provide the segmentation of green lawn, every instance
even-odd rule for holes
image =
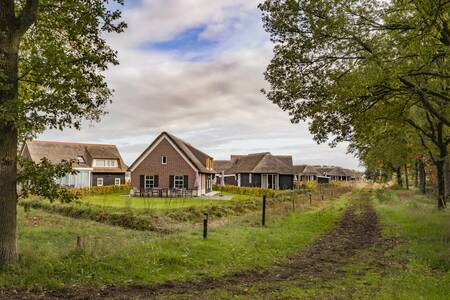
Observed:
[[[217,205],[224,204],[228,204],[232,201],[216,200],[209,200],[197,198],[150,198],[128,197],[128,195],[119,194],[115,194],[95,195],[83,197],[81,200],[82,202],[105,207],[139,209],[146,209],[167,210],[180,208],[204,206],[212,204]]]
[[[4,267],[0,272],[0,287],[56,287],[66,285],[91,285],[98,286],[106,284],[127,285],[137,283],[151,283],[181,279],[198,279],[205,276],[221,276],[231,272],[269,266],[275,262],[297,252],[332,227],[342,211],[347,200],[342,198],[332,204],[328,202],[306,211],[293,213],[284,217],[272,215],[268,217],[268,227],[263,229],[259,225],[259,215],[231,219],[222,226],[211,228],[209,238],[203,241],[200,229],[192,229],[182,233],[169,235],[159,235],[155,233],[134,231],[83,220],[73,219],[36,210],[26,214],[19,210],[19,239],[20,259],[18,263]],[[76,236],[82,236],[83,249],[76,249]]]

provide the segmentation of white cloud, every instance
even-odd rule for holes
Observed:
[[[68,130],[63,132],[51,131],[45,133],[41,138],[48,139],[114,143],[118,145],[126,161],[130,164],[159,132],[166,130],[178,135],[219,159],[227,158],[231,153],[244,153],[266,151],[282,154],[293,154],[295,162],[335,164],[356,168],[359,162],[347,155],[344,144],[332,150],[326,145],[315,145],[305,125],[291,124],[288,115],[270,102],[260,93],[260,89],[266,86],[263,73],[272,55],[272,46],[263,30],[257,5],[259,1],[247,0],[144,0],[142,4],[125,11],[125,18],[130,27],[124,34],[107,38],[118,51],[121,65],[108,71],[107,78],[115,93],[112,105],[107,108],[109,114],[98,124],[87,125],[79,132]],[[201,61],[189,60],[196,53],[177,53],[143,49],[138,47],[142,43],[168,40],[195,26],[205,26],[199,38],[218,42],[218,47],[211,49],[208,58]]]

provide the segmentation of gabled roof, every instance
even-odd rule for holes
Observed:
[[[48,159],[52,163],[57,164],[63,161],[72,162],[73,167],[82,167],[91,168],[94,159],[115,159],[119,161],[119,166],[116,168],[94,168],[94,172],[109,172],[114,173],[126,171],[127,167],[115,145],[78,143],[68,142],[42,141],[35,140],[26,142],[22,151],[22,156],[29,155],[30,159],[37,163],[44,157]],[[81,157],[85,161],[83,162],[77,158]]]
[[[295,165],[294,164],[293,169],[294,174],[298,174],[296,175],[303,173],[303,171],[306,167],[306,165]]]
[[[315,166],[307,165],[297,165],[299,166],[294,166],[294,168],[295,174],[300,175],[320,175],[320,173]]]
[[[214,171],[215,169],[216,173],[220,173],[225,171],[230,168],[233,164],[234,163],[230,160],[214,160]]]
[[[292,156],[289,160],[286,156],[275,156],[268,152],[262,153],[257,153],[239,157],[230,169],[226,170],[226,174],[247,173],[265,173],[288,174],[293,174]]]
[[[138,158],[132,164],[129,169],[132,170],[148,155],[149,155],[153,148],[158,143],[163,139],[161,138],[166,138],[175,145],[175,146],[197,170],[202,173],[214,173],[214,170],[208,169],[206,166],[206,162],[208,158],[212,159],[211,156],[199,150],[190,144],[175,136],[167,132],[162,132]]]

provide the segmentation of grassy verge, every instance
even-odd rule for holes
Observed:
[[[378,191],[374,198],[383,226],[383,234],[387,237],[399,239],[401,244],[388,253],[390,259],[397,262],[404,267],[390,274],[383,279],[382,287],[377,296],[382,299],[390,299],[394,296],[399,299],[449,299],[450,291],[450,211],[438,211],[435,207],[435,201],[429,197],[406,191],[388,191]]]
[[[79,285],[100,286],[106,284],[126,285],[131,284],[148,284],[170,280],[193,280],[208,276],[222,276],[228,273],[266,267],[297,252],[333,226],[347,201],[345,197],[341,197],[338,201],[321,203],[319,207],[290,214],[284,217],[273,217],[268,219],[268,228],[261,228],[258,224],[259,218],[238,220],[217,228],[212,228],[208,240],[202,240],[200,230],[194,230],[167,236],[159,235],[155,233],[141,232],[114,227],[83,220],[73,219],[34,210],[26,214],[19,210],[19,238],[20,260],[15,264],[4,267],[0,272],[0,287],[8,288],[17,287],[57,287],[65,285]],[[76,249],[76,236],[82,236],[82,248]]]
[[[289,298],[380,299],[449,299],[450,291],[450,212],[435,209],[434,199],[414,192],[398,190],[379,190],[372,192],[364,192],[354,196],[363,197],[372,202],[380,219],[382,234],[386,241],[388,251],[383,251],[383,246],[377,246],[372,249],[364,249],[354,256],[351,264],[344,268],[336,279],[325,281],[318,280],[313,286],[303,287],[296,281],[282,283],[276,288],[283,291],[277,296]],[[255,299],[261,296],[260,290],[255,290],[253,295]]]

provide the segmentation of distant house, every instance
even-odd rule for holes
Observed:
[[[225,175],[225,171],[229,169],[233,164],[234,163],[230,160],[214,160],[214,169],[216,173],[215,176],[215,184],[219,185],[223,184],[227,184],[227,180],[231,185],[234,180],[234,174]]]
[[[95,186],[104,186],[125,184],[125,175],[127,168],[116,146],[114,145],[91,144],[45,141],[27,141],[24,145],[21,151],[21,156],[32,160],[37,163],[45,157],[52,163],[56,164],[65,161],[70,162],[74,170],[79,171],[74,175],[68,175],[62,178],[57,179],[60,185],[65,186],[79,188]]]
[[[245,187],[257,187],[273,189],[292,189],[294,185],[294,174],[293,169],[292,156],[276,156],[268,152],[259,153],[244,155],[232,155],[230,161],[221,161],[224,166],[232,165],[220,173],[215,173],[219,180],[223,180],[219,177],[224,176],[224,183],[234,185]]]
[[[211,191],[215,172],[213,169],[213,159],[210,155],[206,154],[184,141],[167,132],[162,132],[136,160],[130,167],[132,189],[141,191],[147,189],[184,189],[194,191],[194,195],[201,195]]]
[[[341,167],[333,166],[323,166],[325,167],[321,167],[317,168],[322,174],[323,175],[331,178],[331,180],[336,181],[348,181],[352,180],[353,175],[352,172]]]
[[[294,169],[294,173],[298,182],[302,182],[315,181],[317,180],[317,177],[321,175],[319,171],[314,166],[306,165],[296,165],[292,168]]]

